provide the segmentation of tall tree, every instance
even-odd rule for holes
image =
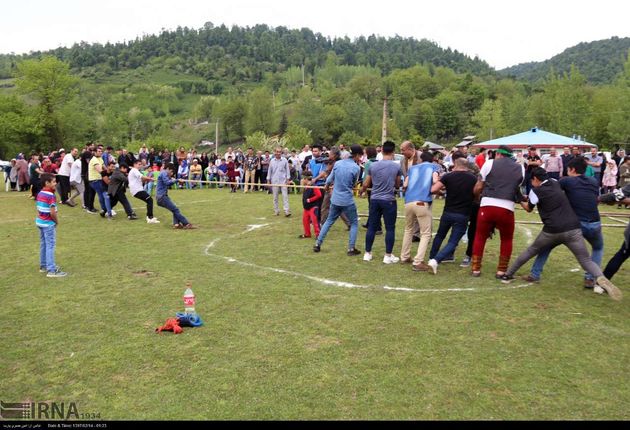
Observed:
[[[63,134],[62,129],[63,125],[59,116],[59,111],[77,95],[79,80],[71,75],[67,64],[54,57],[47,56],[39,60],[26,60],[18,63],[16,85],[20,93],[27,96],[36,102],[39,109],[39,117],[45,140],[45,148],[36,149],[55,149],[63,146]]]

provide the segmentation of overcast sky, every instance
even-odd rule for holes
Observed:
[[[570,1],[544,0],[515,1],[511,0],[430,0],[345,1],[341,0],[294,1],[284,0],[98,0],[19,0],[4,3],[0,15],[0,53],[24,53],[34,50],[45,50],[80,42],[119,42],[181,26],[199,28],[209,21],[215,24],[250,26],[257,24],[295,28],[307,27],[326,36],[348,36],[352,38],[362,35],[399,36],[430,39],[445,48],[451,47],[472,57],[476,55],[498,69],[524,62],[545,60],[578,43],[608,38],[612,36],[630,37],[630,2],[626,0],[574,0]]]

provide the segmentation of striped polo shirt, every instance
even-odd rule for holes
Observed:
[[[43,190],[38,193],[36,200],[36,206],[38,213],[36,220],[36,225],[39,227],[45,227],[54,226],[55,224],[50,214],[51,212],[51,207],[56,207],[56,200],[54,192]]]

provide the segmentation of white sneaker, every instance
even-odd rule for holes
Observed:
[[[434,274],[437,274],[438,262],[434,259],[430,259],[427,264],[430,266]]]
[[[385,255],[383,259],[383,263],[386,264],[394,264],[399,262],[400,260],[399,258],[392,254],[389,256]]]
[[[111,210],[111,215],[112,217],[117,215],[116,211],[115,210]]]
[[[146,219],[147,223],[152,224],[156,224],[161,222],[156,218],[155,217],[151,218],[147,217]]]
[[[372,261],[373,257],[371,253],[365,252],[362,260],[367,262]]]
[[[602,294],[606,291],[603,288],[598,285],[595,285],[593,289],[593,292],[597,294]]]

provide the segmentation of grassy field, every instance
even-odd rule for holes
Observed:
[[[70,276],[52,280],[37,272],[39,247],[33,202],[22,194],[0,192],[0,329],[3,334],[0,355],[0,397],[4,401],[76,402],[80,414],[100,413],[101,419],[455,419],[630,419],[630,266],[626,265],[613,280],[627,295],[621,303],[583,289],[577,263],[565,248],[553,252],[540,284],[501,284],[494,279],[499,239],[489,241],[482,278],[473,278],[457,264],[443,264],[438,275],[412,272],[409,266],[382,264],[383,236],[377,236],[372,263],[345,254],[347,234],[342,224],[334,226],[319,254],[312,253],[312,242],[296,239],[301,232],[301,196],[291,196],[292,218],[275,217],[269,194],[231,194],[224,190],[171,191],[171,197],[199,230],[173,231],[166,211],[158,207],[159,226],[124,219],[122,211],[112,223],[75,208],[61,207],[56,260]],[[186,330],[182,335],[154,334],[154,329],[183,308],[182,297],[186,281],[191,281],[204,327]],[[605,263],[621,245],[623,228],[605,228]],[[523,250],[530,234],[537,235],[538,226],[521,225],[516,228],[515,255]],[[398,221],[395,254],[399,254],[404,223]],[[538,215],[519,212],[518,219],[538,220]],[[441,214],[442,200],[434,206],[434,216]],[[363,228],[356,247],[364,249]],[[131,200],[140,215],[145,215],[137,200]],[[465,249],[460,245],[456,254],[459,263]],[[359,201],[360,212],[366,212],[367,202]]]

